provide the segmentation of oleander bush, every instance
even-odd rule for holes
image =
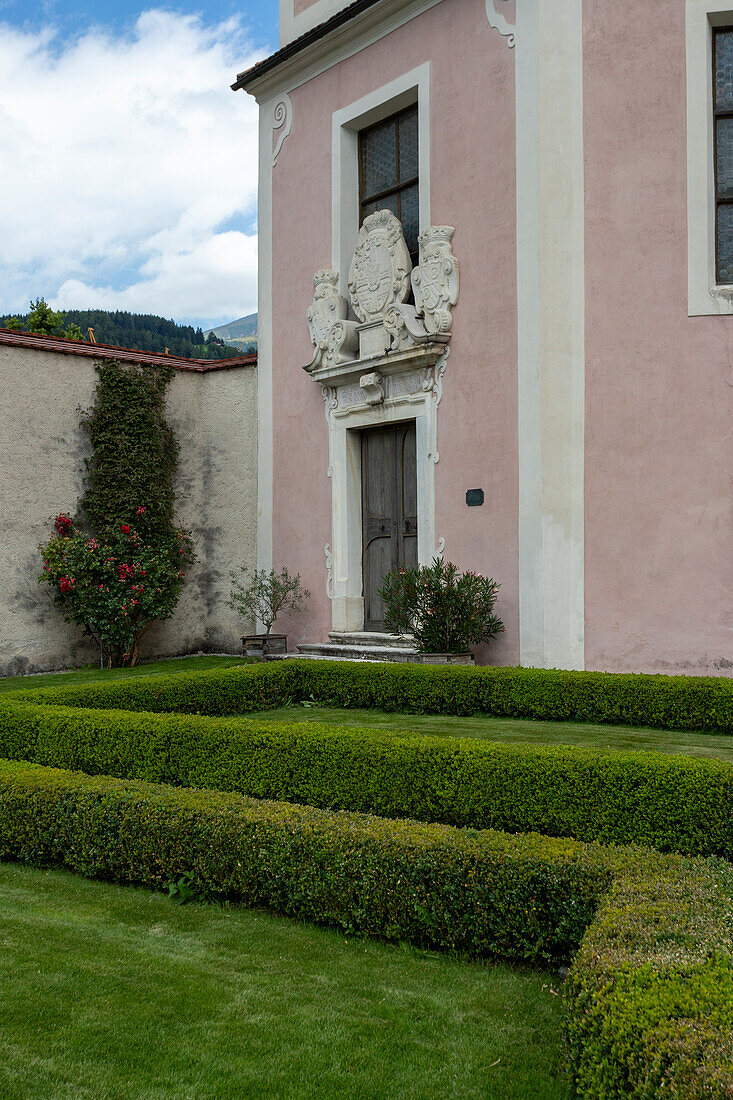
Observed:
[[[459,572],[456,565],[436,555],[430,566],[423,565],[412,569],[398,568],[385,575],[379,594],[384,602],[384,627],[394,634],[408,633],[413,635],[418,649],[425,653],[465,653],[473,646],[489,642],[504,629],[504,624],[493,610],[500,584],[473,571]]]
[[[237,795],[91,777],[25,763],[0,762],[0,858],[67,866],[82,874],[161,888],[182,875],[200,890],[355,932],[488,957],[556,961],[575,956],[564,994],[568,1058],[574,1085],[581,1098],[697,1099],[733,1096],[733,870],[724,862],[662,855],[642,848],[606,848],[531,835],[515,836],[250,800]]]
[[[604,843],[637,844],[693,855],[718,854],[733,860],[733,764],[674,754],[494,743],[459,737],[391,732],[304,722],[279,723],[260,716],[248,719],[96,710],[10,703],[0,706],[0,756],[122,778],[231,791],[256,797],[468,827],[542,833]]]
[[[491,667],[472,668],[294,660],[286,662],[192,672],[89,685],[68,685],[13,694],[43,703],[131,710],[175,711],[213,715],[232,715],[304,700],[331,706],[382,709],[386,711],[460,715],[479,713],[530,719],[585,722],[733,733],[733,680],[726,678],[627,674]]]

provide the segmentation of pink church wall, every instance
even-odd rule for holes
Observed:
[[[685,6],[682,0],[647,0],[633,8],[609,2],[586,2],[584,75],[586,224],[586,367],[585,540],[586,666],[594,669],[731,673],[733,612],[733,517],[731,511],[733,392],[733,317],[688,317],[685,92]]]
[[[274,564],[299,569],[312,593],[309,611],[288,625],[292,643],[325,639],[332,622],[327,594],[324,544],[331,541],[331,484],[327,477],[328,451],[327,429],[320,389],[300,368],[312,355],[304,313],[312,299],[312,273],[331,261],[331,114],[405,72],[431,60],[431,222],[456,226],[453,248],[460,263],[461,287],[438,421],[440,460],[436,468],[436,536],[445,538],[447,558],[501,580],[500,610],[507,633],[482,656],[496,663],[518,663],[517,444],[514,59],[504,40],[489,27],[483,6],[472,0],[455,0],[438,6],[291,93],[294,125],[279,154],[273,182]],[[485,489],[484,507],[466,508],[467,488]]]

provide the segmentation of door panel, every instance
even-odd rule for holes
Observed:
[[[401,474],[402,492],[402,523],[401,527],[402,541],[400,564],[408,568],[416,568],[418,563],[417,546],[417,485],[416,462],[416,435],[415,426],[413,423],[402,437],[402,470]]]
[[[384,607],[378,593],[385,575],[393,569],[403,566],[412,567],[417,565],[417,491],[415,426],[414,422],[388,428],[363,431],[362,436],[363,587],[365,604],[365,630],[384,630]]]

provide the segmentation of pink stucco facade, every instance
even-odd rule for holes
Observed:
[[[527,395],[534,381],[532,362],[522,350],[534,322],[527,309],[537,300],[538,379],[546,359],[563,366],[563,347],[531,284],[536,263],[537,280],[551,291],[555,275],[543,233],[564,193],[542,169],[543,146],[554,156],[550,123],[522,100],[517,66],[529,66],[530,15],[518,12],[516,49],[503,28],[489,25],[484,0],[442,0],[344,57],[322,57],[317,71],[282,86],[291,103],[290,129],[264,179],[271,192],[271,284],[261,292],[270,296],[272,328],[261,349],[271,371],[272,416],[262,438],[271,440],[271,498],[260,502],[260,521],[270,525],[269,562],[299,570],[312,595],[307,613],[284,625],[293,643],[325,640],[332,625],[324,547],[334,542],[328,430],[321,388],[301,368],[314,353],[305,320],[315,271],[332,263],[333,202],[333,115],[418,66],[430,65],[430,222],[452,225],[461,281],[437,422],[439,459],[434,470],[435,538],[445,540],[445,558],[499,579],[505,634],[477,656],[495,664],[542,663],[594,669],[724,674],[733,669],[733,401],[733,316],[688,316],[685,22],[685,0],[650,0],[630,12],[611,0],[562,1],[579,32],[578,80],[565,94],[583,96],[580,141],[581,200],[562,217],[582,241],[571,264],[561,255],[558,280],[567,277],[573,332],[582,334],[569,387],[581,425],[579,452],[554,458],[552,394],[538,397],[546,443],[533,440]],[[568,656],[530,637],[537,593],[553,569],[550,530],[560,529],[559,580],[580,592],[580,643]],[[564,462],[580,471],[580,499],[568,493],[572,523],[559,505],[553,518],[553,488],[537,521],[538,549],[525,540],[520,512],[532,506],[532,485],[562,485]],[[537,248],[517,218],[525,170],[527,125],[538,125]],[[553,36],[553,29],[540,31],[538,72],[551,88]],[[483,487],[484,506],[467,508],[466,489]],[[554,613],[551,590],[542,603],[545,626]],[[294,0],[296,17],[309,9],[304,0]],[[566,432],[561,408],[556,433]]]
[[[632,21],[617,3],[586,3],[584,26],[586,329],[586,663],[592,669],[731,673],[733,654],[733,375],[731,371],[733,316],[687,316],[687,224],[685,6],[682,0],[649,0],[636,8]]]

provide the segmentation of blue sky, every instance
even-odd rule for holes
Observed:
[[[57,26],[63,36],[73,36],[93,25],[100,25],[119,32],[131,28],[142,11],[152,8],[153,4],[143,5],[123,0],[45,0],[34,8],[30,17],[28,0],[0,0],[0,21],[22,28],[37,31],[44,25]],[[213,0],[208,3],[177,5],[159,5],[165,10],[189,14],[199,14],[206,24],[217,23],[238,15],[250,31],[254,41],[270,53],[277,47],[278,0],[250,0],[242,5],[229,0]]]
[[[25,310],[29,299],[43,295],[57,308],[115,308],[157,313],[206,327],[253,311],[256,307],[256,200],[257,110],[250,96],[228,90],[235,73],[277,47],[277,0],[260,0],[241,6],[222,0],[185,8],[85,0],[48,0],[29,20],[27,0],[0,0],[0,276],[0,314]]]

